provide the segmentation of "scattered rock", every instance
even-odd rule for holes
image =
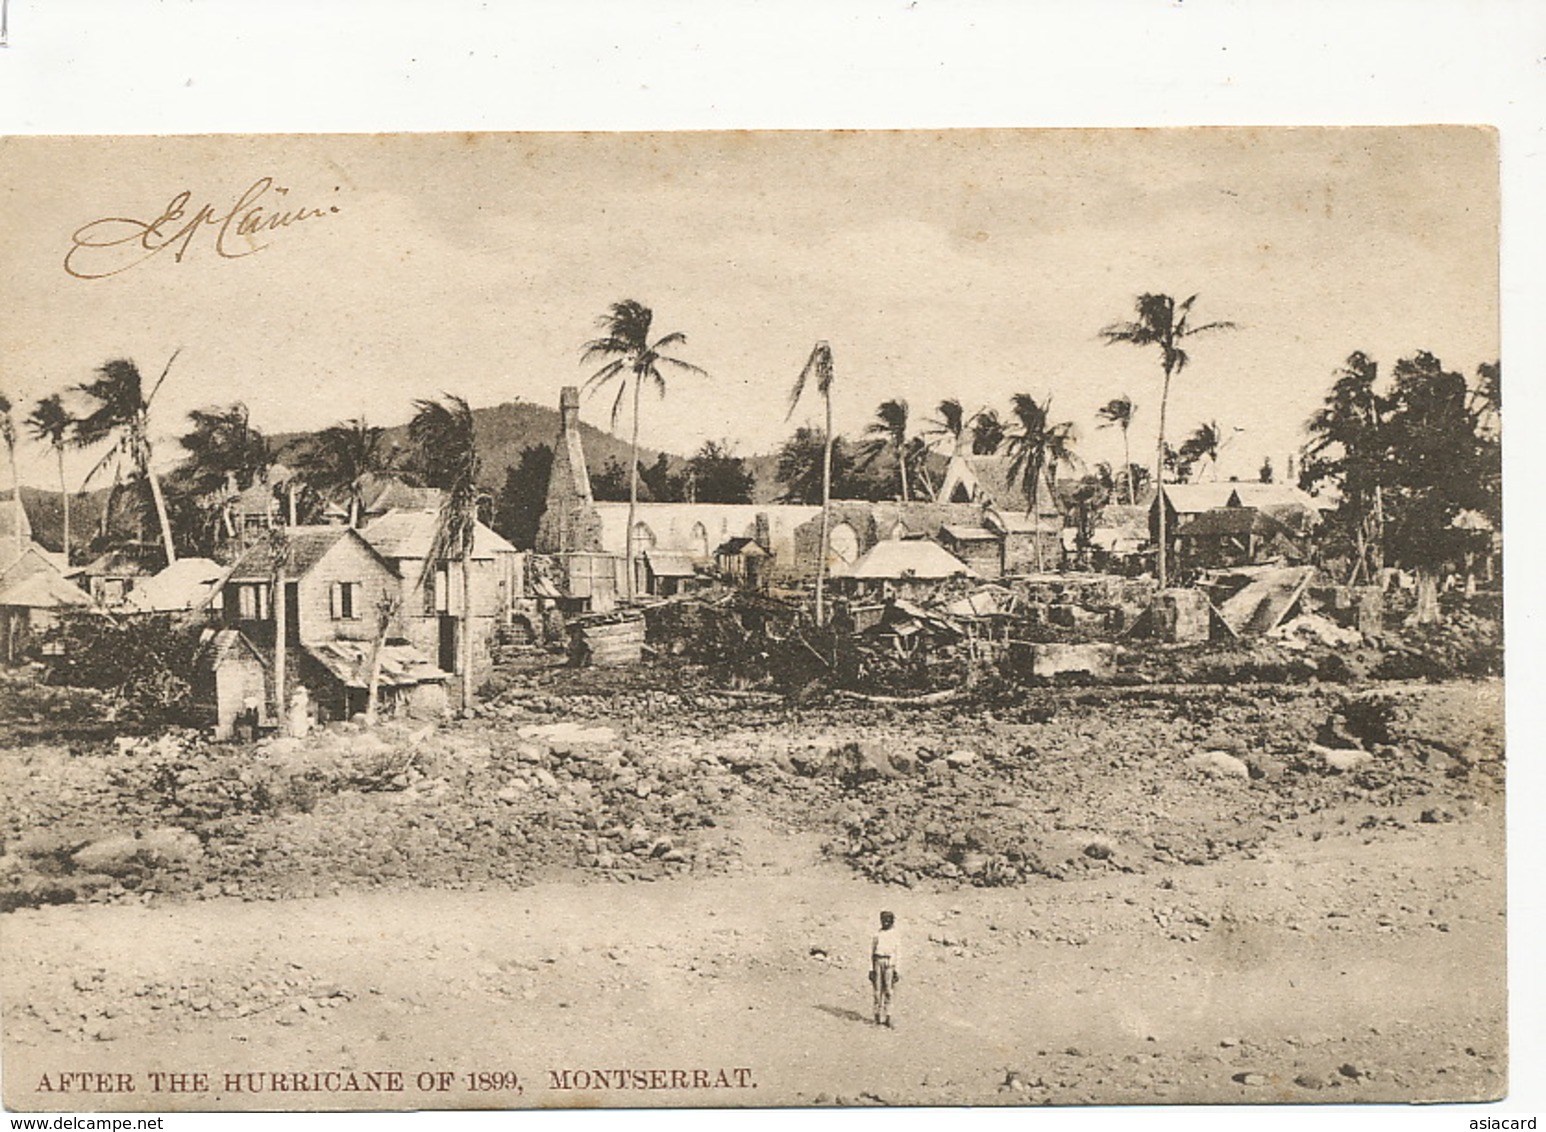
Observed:
[[[1189,757],[1186,761],[1187,765],[1211,778],[1250,778],[1250,769],[1244,761],[1222,751],[1211,750],[1197,753]]]

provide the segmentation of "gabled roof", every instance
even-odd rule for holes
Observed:
[[[391,510],[437,511],[441,505],[444,497],[439,489],[412,486],[394,475],[373,475],[366,477],[362,487],[363,510],[367,514],[383,514]]]
[[[218,586],[226,571],[225,567],[207,558],[182,558],[159,573],[139,583],[126,599],[126,605],[143,612],[180,612],[203,607]]]
[[[57,565],[41,548],[32,543],[0,573],[0,606],[48,609],[66,607],[89,607],[92,603],[90,596],[65,577]]]
[[[288,555],[284,571],[292,581],[304,576],[341,540],[354,538],[389,572],[392,568],[356,530],[344,526],[326,525],[283,527],[287,533]],[[270,581],[274,572],[270,546],[265,542],[249,548],[231,569],[226,582]]]
[[[426,559],[430,556],[439,519],[438,509],[393,509],[371,520],[359,533],[382,557],[389,559]],[[498,553],[518,553],[515,547],[480,521],[474,530],[473,559],[491,559]]]
[[[1237,501],[1237,505],[1262,509],[1293,506],[1301,507],[1313,513],[1318,513],[1319,503],[1316,498],[1292,484],[1284,483],[1236,482],[1229,485],[1234,489],[1232,493]]]
[[[116,576],[121,577],[149,577],[154,571],[144,564],[139,554],[130,550],[120,548],[107,551],[74,572],[90,577]]]
[[[934,542],[923,540],[882,540],[850,567],[834,574],[859,579],[940,579],[956,576],[977,577],[977,572]]]
[[[1210,482],[1191,484],[1165,484],[1164,495],[1175,512],[1182,515],[1197,514],[1228,506],[1237,484],[1230,482]]]
[[[941,532],[956,542],[989,541],[997,541],[999,536],[989,529],[981,526],[968,526],[947,524],[941,527]]]
[[[736,536],[726,540],[714,552],[715,556],[767,557],[767,553],[753,537]]]
[[[0,539],[15,541],[18,533],[17,528],[19,519],[20,534],[24,540],[30,540],[33,535],[29,517],[24,506],[17,508],[14,496],[15,487],[0,501]]]
[[[643,553],[651,571],[659,577],[692,577],[695,573],[692,556],[684,552],[672,551],[664,551],[648,547]]]

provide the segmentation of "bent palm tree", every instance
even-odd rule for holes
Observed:
[[[462,709],[469,712],[473,704],[474,659],[472,621],[473,615],[472,562],[477,523],[479,461],[473,414],[465,399],[446,393],[441,401],[415,400],[415,414],[408,427],[409,437],[418,450],[426,485],[440,490],[444,495],[426,565],[459,562],[461,578],[460,652]]]
[[[34,438],[48,445],[55,452],[58,468],[62,514],[62,551],[67,567],[70,561],[70,499],[65,480],[64,453],[68,446],[74,420],[63,404],[59,394],[52,394],[38,401],[25,423]]]
[[[870,439],[861,446],[866,466],[883,453],[889,451],[894,455],[899,471],[901,498],[904,503],[910,501],[907,467],[908,418],[909,412],[908,402],[901,399],[889,399],[877,407],[876,418],[865,430]]]
[[[1104,428],[1115,426],[1120,428],[1124,447],[1123,479],[1127,482],[1128,503],[1135,506],[1136,498],[1134,489],[1129,442],[1129,431],[1138,407],[1127,394],[1122,395],[1109,401],[1097,411],[1097,415],[1103,423],[1097,427]]]
[[[152,467],[153,455],[148,423],[150,406],[180,351],[174,351],[148,394],[144,392],[141,374],[131,359],[113,359],[98,367],[96,379],[74,387],[74,391],[92,399],[96,403],[93,409],[74,423],[74,443],[83,449],[110,440],[110,447],[86,477],[87,484],[108,467],[120,469],[123,460],[128,459],[137,474],[148,482],[158,521],[168,565],[177,561],[166,504],[160,482]]]
[[[1190,357],[1184,347],[1186,339],[1206,332],[1234,328],[1235,324],[1227,321],[1216,321],[1195,326],[1190,324],[1191,309],[1198,296],[1194,294],[1178,304],[1169,295],[1144,293],[1135,302],[1136,320],[1110,324],[1100,332],[1107,344],[1124,343],[1140,346],[1156,345],[1160,348],[1163,378],[1156,450],[1156,480],[1158,492],[1158,533],[1157,572],[1160,589],[1167,586],[1167,539],[1164,491],[1166,413],[1171,379],[1186,367]]]
[[[581,365],[599,358],[610,359],[584,383],[586,393],[594,392],[618,379],[618,391],[611,410],[611,425],[615,429],[620,409],[631,378],[633,407],[630,449],[629,481],[630,487],[625,553],[626,597],[631,600],[635,594],[634,565],[635,522],[638,499],[638,440],[641,390],[646,382],[652,383],[662,398],[667,390],[660,366],[665,365],[680,371],[707,377],[706,371],[685,361],[661,352],[675,345],[686,344],[686,335],[674,331],[651,342],[652,310],[632,299],[615,303],[597,322],[605,335],[584,344]]]
[[[1007,434],[1007,428],[995,408],[985,407],[973,415],[969,423],[971,434],[971,451],[974,456],[995,455],[1004,444]]]
[[[391,470],[393,466],[392,454],[381,447],[385,429],[375,426],[369,426],[363,418],[355,418],[329,426],[320,431],[305,449],[301,460],[304,476],[314,487],[325,492],[346,492],[348,500],[348,526],[358,527],[364,505],[363,492],[367,477]]]
[[[1018,481],[1027,500],[1028,514],[1033,516],[1035,546],[1038,571],[1044,568],[1040,521],[1039,495],[1044,484],[1051,495],[1055,490],[1057,469],[1062,466],[1071,467],[1077,462],[1072,449],[1077,434],[1071,421],[1054,423],[1050,420],[1051,397],[1039,404],[1031,395],[1022,393],[1012,397],[1012,412],[1019,428],[1008,437],[1010,461],[1009,474],[1012,482]]]
[[[833,444],[831,392],[834,375],[832,353],[827,340],[817,342],[800,373],[791,393],[786,421],[791,417],[803,394],[808,380],[814,379],[817,391],[823,399],[825,408],[825,424],[822,481],[822,504],[815,598],[816,620],[818,626],[824,624],[824,585],[827,566],[829,540]]]

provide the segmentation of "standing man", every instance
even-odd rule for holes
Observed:
[[[880,914],[880,929],[873,938],[872,944],[870,980],[873,988],[875,1025],[894,1028],[891,1018],[891,1005],[893,989],[898,981],[898,965],[899,949],[897,945],[898,933],[894,929],[895,918],[892,912],[883,910]]]

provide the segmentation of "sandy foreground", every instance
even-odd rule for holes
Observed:
[[[281,901],[212,900],[156,906],[82,905],[21,910],[0,919],[4,954],[4,1100],[13,1110],[105,1110],[848,1104],[1296,1103],[1497,1098],[1506,1090],[1502,799],[1446,824],[1279,839],[1253,859],[1000,889],[877,886],[822,858],[812,835],[775,832],[753,812],[736,822],[746,866],[739,876],[673,878],[645,884],[563,883],[478,891],[376,891]],[[871,920],[881,906],[896,910],[907,943],[894,1032],[871,1024],[866,952]],[[334,1071],[401,1073],[401,1091],[353,1092],[233,1092],[227,1073],[249,1088]],[[131,1076],[136,1092],[62,1093],[66,1072]],[[616,1070],[668,1071],[627,1075],[630,1088],[593,1088]]]

